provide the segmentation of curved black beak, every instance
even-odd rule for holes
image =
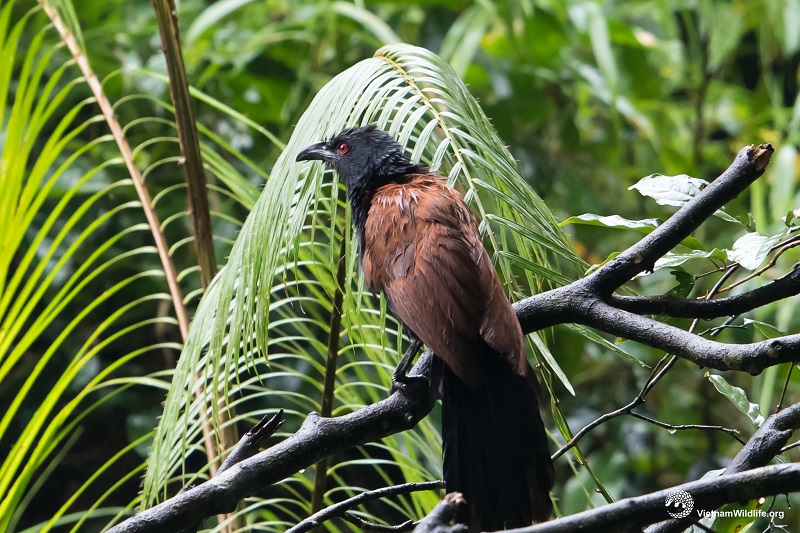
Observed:
[[[327,161],[330,157],[330,153],[326,147],[326,143],[323,141],[308,146],[300,151],[296,157],[296,162],[315,160]]]

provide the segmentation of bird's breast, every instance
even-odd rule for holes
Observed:
[[[417,211],[419,204],[419,192],[399,184],[390,184],[378,189],[373,196],[367,217],[364,233],[364,250],[362,264],[368,288],[376,292],[382,292],[390,279],[407,276],[414,268],[419,234],[417,226]]]

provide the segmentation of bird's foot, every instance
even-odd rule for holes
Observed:
[[[428,385],[428,380],[427,376],[415,375],[412,376],[400,373],[394,373],[392,376],[392,384],[390,388],[390,395],[399,392],[407,396],[415,396],[421,393],[427,393]]]

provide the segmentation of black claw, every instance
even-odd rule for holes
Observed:
[[[390,388],[390,395],[399,392],[407,396],[416,396],[422,390],[428,388],[428,378],[424,376],[411,376],[395,373],[392,377],[392,384]]]

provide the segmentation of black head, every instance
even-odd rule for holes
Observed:
[[[402,181],[404,176],[422,171],[423,167],[412,163],[405,155],[401,146],[395,139],[372,124],[368,126],[351,128],[343,131],[331,139],[307,146],[297,156],[295,161],[320,160],[340,174],[351,198],[354,192],[372,188],[393,181]]]

